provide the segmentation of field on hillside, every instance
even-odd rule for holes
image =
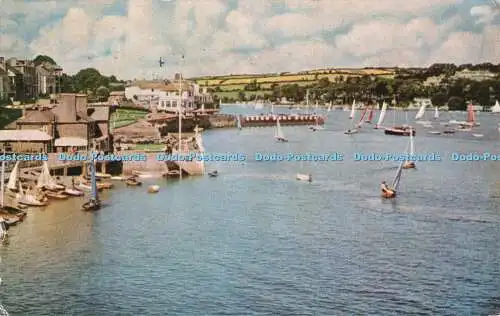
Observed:
[[[305,82],[313,83],[322,78],[327,78],[331,81],[335,81],[342,77],[357,77],[367,75],[389,77],[393,77],[395,73],[392,69],[337,69],[333,70],[325,69],[317,69],[293,74],[289,73],[280,74],[242,75],[199,78],[195,79],[196,83],[202,86],[218,86],[224,91],[239,90],[243,90],[244,86],[253,82],[261,85],[268,84],[269,88],[272,83],[283,84]]]

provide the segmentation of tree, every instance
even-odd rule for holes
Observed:
[[[245,93],[242,91],[241,90],[238,94],[238,100],[241,101],[245,101],[246,99]]]
[[[103,76],[96,69],[92,68],[88,68],[79,71],[74,77],[76,90],[85,92],[88,90],[95,91],[98,87],[103,86],[107,86],[110,82],[103,82]]]
[[[325,88],[329,86],[330,85],[330,81],[329,81],[328,77],[325,77],[321,78],[318,82],[318,86],[321,88]]]
[[[432,104],[439,107],[445,105],[448,99],[446,94],[441,92],[439,92],[433,95],[432,94],[431,100]]]
[[[451,97],[448,101],[448,107],[450,111],[464,111],[466,110],[466,106],[465,101],[463,98],[459,97]]]
[[[96,96],[98,97],[99,101],[105,101],[108,99],[110,92],[108,88],[104,86],[100,86],[100,87],[96,89]]]
[[[37,55],[33,61],[36,66],[37,66],[44,63],[48,63],[54,65],[56,65],[56,62],[50,57],[46,55]]]

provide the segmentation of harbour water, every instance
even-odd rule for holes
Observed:
[[[408,137],[388,136],[366,124],[358,134],[350,136],[342,134],[349,125],[348,112],[332,111],[323,131],[312,132],[305,127],[283,127],[289,143],[275,143],[273,128],[213,130],[204,133],[205,151],[221,153],[245,153],[249,159],[243,162],[208,162],[207,170],[217,169],[221,175],[217,178],[201,177],[186,178],[180,181],[146,180],[161,185],[160,194],[148,195],[143,187],[121,187],[105,193],[106,207],[95,213],[80,212],[81,199],[57,202],[45,209],[31,209],[24,223],[10,229],[10,244],[0,247],[0,303],[13,315],[379,315],[484,315],[500,313],[500,162],[450,162],[447,156],[454,151],[500,153],[496,116],[479,113],[481,139],[459,132],[454,135],[427,135],[420,126],[415,140],[416,152],[440,152],[443,158],[441,162],[417,162],[417,170],[405,170],[397,199],[383,201],[378,194],[381,180],[392,181],[398,162],[354,162],[351,158],[355,152],[403,152],[407,144]],[[346,156],[343,162],[260,162],[252,160],[254,152],[305,152],[316,153],[339,152]],[[302,171],[313,175],[313,183],[296,182],[295,174]],[[398,121],[403,124],[405,113],[399,112]],[[388,125],[393,115],[388,114]]]

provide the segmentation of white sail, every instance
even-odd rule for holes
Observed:
[[[241,119],[239,115],[237,117],[237,128],[240,129],[242,128],[241,121]]]
[[[8,189],[13,190],[15,191],[17,188],[17,183],[19,171],[19,166],[20,162],[18,160],[15,165],[10,174],[9,179],[7,186]]]
[[[350,114],[349,118],[352,119],[354,119],[355,114],[355,110],[356,106],[355,100],[353,100],[353,101]]]
[[[284,139],[285,138],[283,133],[281,129],[281,125],[280,124],[279,119],[277,119],[276,132],[275,137],[278,138]]]
[[[500,105],[498,99],[495,104],[491,109],[491,112],[494,113],[500,113]]]
[[[435,107],[434,118],[435,119],[439,119],[439,112],[438,107]]]
[[[401,162],[398,168],[397,174],[396,175],[393,181],[391,188],[395,191],[397,192],[399,187],[401,177],[402,173],[402,169],[403,169],[404,162]]]
[[[420,108],[415,117],[416,120],[418,120],[422,118],[424,116],[427,105],[427,103],[423,103]]]
[[[381,109],[380,115],[378,121],[376,125],[378,127],[380,127],[383,122],[384,121],[387,109],[387,105],[388,106],[386,102],[383,102],[382,111]]]
[[[49,169],[48,164],[45,160],[43,163],[42,170],[38,179],[37,183],[37,187],[41,188],[42,187],[54,188],[58,187],[57,183],[56,182],[52,177],[50,174],[50,170]]]
[[[415,152],[414,141],[413,130],[410,126],[410,156],[413,156]]]
[[[315,108],[316,109],[320,108],[319,107],[318,101],[316,99]]]
[[[332,105],[331,100],[329,103],[328,112],[330,112],[332,108]]]

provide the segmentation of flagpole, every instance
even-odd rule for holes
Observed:
[[[182,112],[181,114],[182,108],[182,60],[184,59],[184,55],[182,55],[181,58],[181,64],[179,76],[179,92],[178,109],[178,145],[179,149],[178,150],[180,156],[182,153]],[[180,178],[182,181],[182,175],[183,171],[179,160]]]

